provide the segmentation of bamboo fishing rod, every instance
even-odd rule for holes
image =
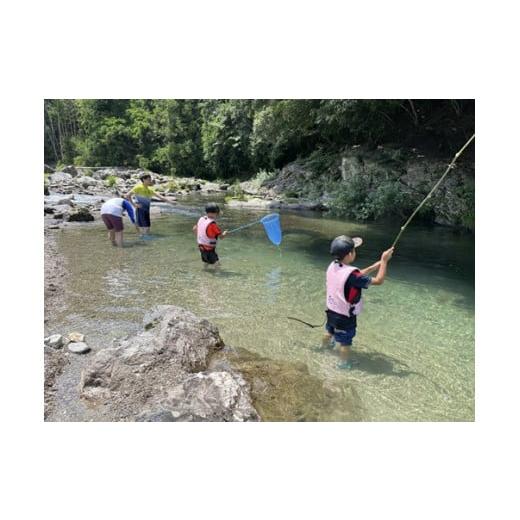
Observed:
[[[395,247],[398,241],[405,230],[414,217],[427,201],[442,182],[452,168],[454,167],[455,163],[459,157],[474,139],[476,134],[474,134],[455,155],[444,173],[436,183],[428,194],[410,216],[403,226],[402,226],[391,247]]]
[[[451,169],[454,167],[455,163],[460,156],[469,145],[475,138],[475,133],[464,145],[455,155],[446,170],[440,178],[436,183],[428,194],[410,216],[405,223],[401,228],[393,243],[391,247],[395,247],[398,241],[405,230],[414,217],[427,201],[442,182]],[[298,318],[292,317],[287,317],[287,319],[297,321],[309,327],[313,328],[317,328],[323,326],[325,322],[321,325],[314,325]]]

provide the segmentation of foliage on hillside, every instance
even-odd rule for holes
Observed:
[[[248,178],[261,169],[279,168],[298,158],[304,158],[317,151],[324,153],[338,151],[346,145],[359,144],[375,147],[380,144],[423,147],[431,153],[446,156],[454,152],[474,131],[474,104],[472,100],[112,100],[45,100],[45,163],[62,163],[92,166],[141,166],[161,173],[206,178]]]

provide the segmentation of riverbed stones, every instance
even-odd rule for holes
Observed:
[[[78,184],[85,188],[96,185],[98,181],[92,177],[88,176],[81,176],[75,180],[77,184]]]
[[[174,306],[159,306],[152,310],[144,319],[145,330],[127,338],[112,346],[99,350],[82,374],[80,386],[82,397],[90,401],[92,405],[102,407],[104,415],[115,419],[123,416],[128,420],[156,421],[173,420],[189,421],[194,420],[222,421],[235,420],[258,420],[258,416],[248,396],[248,384],[231,368],[224,375],[222,370],[208,370],[208,364],[212,355],[224,346],[216,326],[184,309]]]
[[[63,345],[63,336],[59,334],[54,334],[44,338],[44,344],[47,345],[52,348],[57,349],[61,348]]]
[[[78,172],[75,166],[71,165],[69,165],[65,167],[61,170],[65,173],[67,173],[74,177],[78,176]]]
[[[77,332],[70,332],[67,336],[68,340],[71,342],[83,342],[85,338],[84,334]]]
[[[52,174],[51,174],[49,178],[51,183],[59,183],[68,182],[72,180],[72,176],[68,173],[64,172],[56,172]]]
[[[73,353],[80,354],[86,353],[90,351],[90,346],[89,346],[84,342],[70,342],[67,347],[69,351]]]

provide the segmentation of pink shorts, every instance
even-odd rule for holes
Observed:
[[[123,221],[122,217],[120,217],[108,214],[102,214],[101,216],[103,221],[105,224],[108,230],[113,230],[117,232],[123,231]]]

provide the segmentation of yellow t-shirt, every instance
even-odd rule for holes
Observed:
[[[130,191],[136,195],[147,198],[151,198],[156,194],[155,190],[150,187],[146,186],[142,183],[139,183]]]

